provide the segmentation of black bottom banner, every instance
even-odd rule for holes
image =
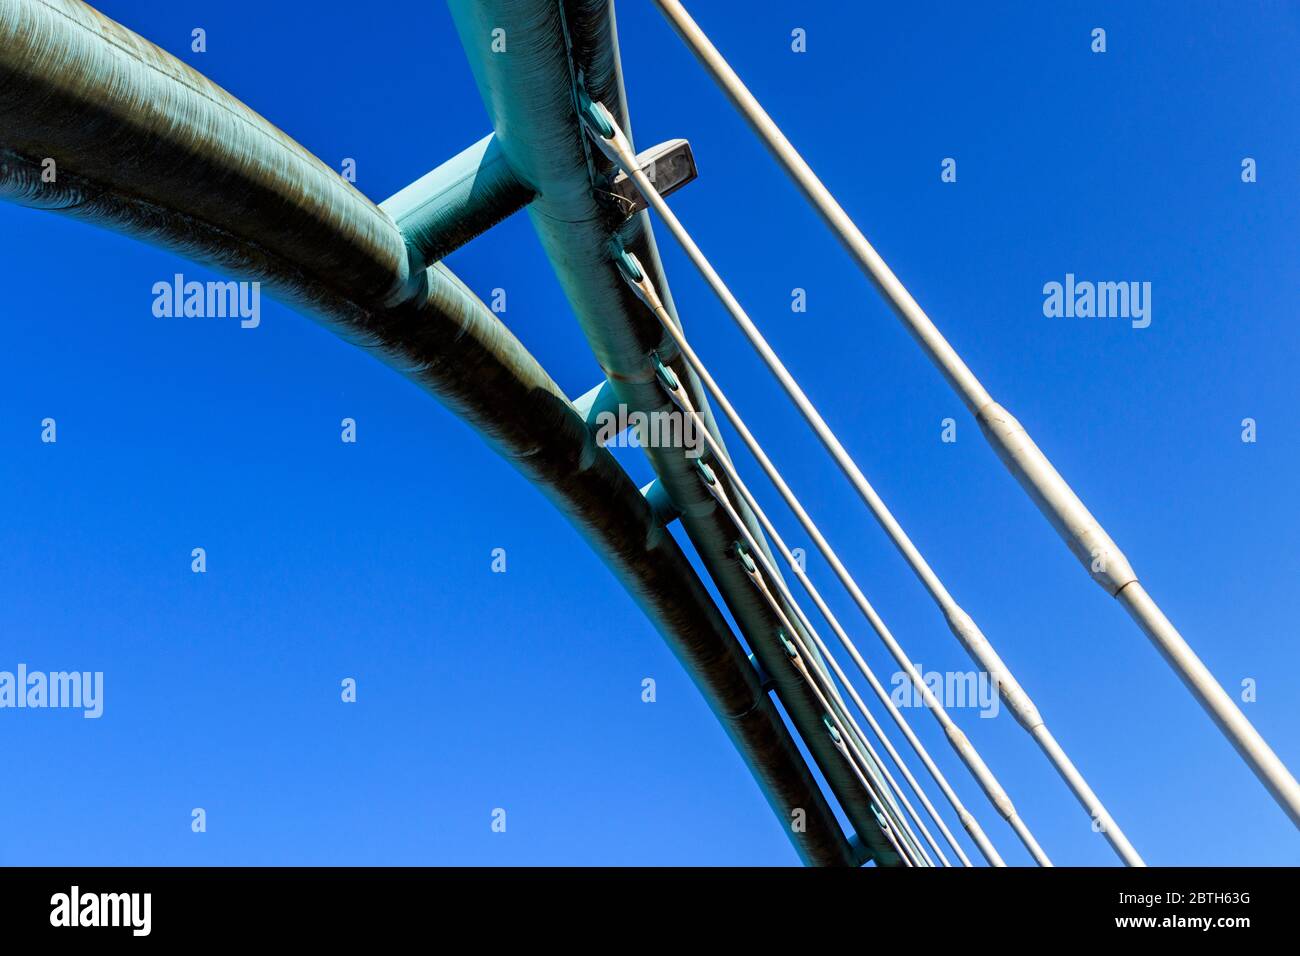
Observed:
[[[836,941],[888,941],[920,946],[961,938],[975,945],[1039,940],[1105,937],[1184,942],[1194,935],[1228,946],[1262,931],[1274,937],[1295,927],[1298,869],[1019,869],[810,871],[794,869],[624,869],[32,868],[0,869],[0,920],[6,940],[65,937],[80,945],[155,940],[202,943],[314,939],[329,943],[401,940],[423,931],[447,931],[485,944],[596,941],[607,947],[622,941],[761,941],[771,946],[779,935],[834,932]]]

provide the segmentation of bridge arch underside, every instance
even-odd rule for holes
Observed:
[[[700,579],[650,506],[538,363],[480,301],[441,263],[420,270],[393,220],[285,134],[183,63],[77,0],[10,0],[0,8],[0,196],[23,204],[58,211],[155,243],[244,279],[262,281],[271,292],[411,378],[475,428],[494,449],[542,490],[599,553],[681,660],[746,762],[801,857],[813,865],[850,865],[860,861],[771,700]],[[42,182],[43,159],[57,161],[57,182]],[[807,829],[795,833],[788,824],[795,809],[804,810]]]
[[[646,212],[629,216],[623,205],[608,199],[615,168],[585,137],[577,111],[584,95],[605,105],[630,139],[631,133],[619,57],[613,5],[609,0],[449,0],[449,5],[493,127],[496,144],[518,180],[534,193],[527,212],[617,401],[648,415],[676,408],[656,380],[652,353],[658,353],[673,369],[720,444],[721,439],[699,381],[661,325],[621,278],[612,251],[620,246],[631,251],[643,265],[672,318],[680,325]],[[748,643],[773,682],[786,711],[863,845],[881,866],[902,864],[882,830],[869,794],[825,730],[823,705],[786,654],[777,635],[783,622],[753,586],[733,553],[739,534],[699,479],[693,462],[681,448],[650,447],[645,450],[689,538]],[[766,546],[764,532],[721,472],[718,476],[756,540]],[[493,50],[493,41],[503,29],[508,52]],[[816,648],[810,636],[803,633],[805,647]],[[785,617],[800,626],[788,607]]]

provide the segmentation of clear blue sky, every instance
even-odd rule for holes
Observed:
[[[66,711],[0,711],[0,864],[794,864],[795,855],[737,755],[656,632],[576,533],[468,428],[407,381],[288,308],[265,301],[261,327],[151,315],[153,282],[214,274],[150,246],[44,212],[2,205],[5,348],[0,349],[0,669],[105,671],[105,716],[95,722]],[[753,2],[739,17],[697,0],[695,14],[990,390],[1016,413],[1132,558],[1147,586],[1230,691],[1254,677],[1259,697],[1245,711],[1293,768],[1300,767],[1297,551],[1296,252],[1300,18],[1290,4],[878,4]],[[973,421],[646,1],[622,0],[618,16],[637,143],[689,137],[702,175],[671,201],[955,594],[984,628],[1151,864],[1297,864],[1300,837],[1119,607],[1087,578],[978,436]],[[356,158],[359,190],[379,202],[489,130],[446,7],[436,1],[387,3],[103,0],[100,9],[198,68],[329,162]],[[905,645],[927,670],[971,668],[911,573],[800,425],[740,336],[661,228],[666,267],[689,332]],[[516,216],[448,260],[479,295],[508,290],[507,323],[571,395],[588,390],[599,373],[524,215]],[[1057,862],[1110,865],[1115,857],[1011,717],[985,720],[955,712]],[[1043,317],[1042,286],[1070,272],[1082,279],[1152,282],[1152,323]],[[915,726],[1011,863],[1029,859],[953,759],[931,719],[915,710]],[[895,668],[818,559],[808,565],[880,674]],[[806,544],[742,456],[792,543]],[[339,441],[341,418],[358,420],[358,444]],[[208,53],[188,52],[194,26],[208,30]],[[339,702],[342,678],[358,679],[359,702]],[[207,809],[208,833],[190,833],[192,807]],[[44,417],[58,419],[58,444],[40,443]],[[208,573],[190,573],[193,547],[207,548]],[[1107,53],[1090,53],[1091,28],[1107,29]],[[958,182],[940,183],[942,158],[958,160]],[[1258,443],[1240,441],[1242,418],[1258,420]],[[790,312],[792,288],[807,289],[808,312]],[[649,467],[633,453],[619,456],[642,482]],[[1258,183],[1241,182],[1242,158],[1257,159]],[[495,547],[508,550],[508,573],[490,573]],[[489,831],[493,807],[509,814],[505,835]],[[940,442],[941,420],[957,419],[957,443]],[[645,676],[658,681],[657,703],[640,702]],[[794,27],[807,30],[807,53],[790,52]]]

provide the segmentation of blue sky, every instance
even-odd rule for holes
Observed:
[[[793,864],[797,859],[739,758],[654,629],[575,532],[468,428],[407,381],[287,307],[264,301],[261,327],[151,315],[153,282],[214,274],[150,246],[43,212],[0,205],[6,341],[0,362],[0,669],[104,671],[105,714],[97,721],[66,711],[0,711],[2,864]],[[1296,251],[1300,16],[1287,4],[1145,4],[764,3],[735,18],[713,1],[688,6],[988,388],[1019,417],[1123,547],[1151,592],[1230,691],[1254,678],[1259,698],[1244,710],[1289,765],[1300,768],[1297,514]],[[1088,579],[993,455],[954,396],[647,2],[618,4],[626,83],[638,145],[689,137],[702,175],[670,200],[940,575],[992,639],[1148,863],[1298,864],[1300,837],[1119,607]],[[359,190],[378,202],[489,131],[487,120],[444,5],[104,0],[98,8],[195,66],[333,165],[356,158]],[[905,646],[924,669],[971,669],[929,600],[662,228],[661,249],[688,332]],[[447,260],[480,296],[507,289],[507,323],[569,394],[584,393],[600,375],[527,221],[517,215]],[[1057,863],[1111,865],[1114,856],[1015,721],[954,712]],[[1065,277],[1152,283],[1152,324],[1044,317],[1042,285]],[[1010,863],[1029,859],[959,767],[930,717],[913,710],[914,725]],[[880,675],[896,670],[820,560],[808,567]],[[738,458],[792,544],[807,545],[745,456]],[[619,454],[639,482],[651,476],[639,453]],[[208,53],[188,51],[194,26],[208,30]],[[338,440],[342,417],[358,421],[356,445]],[[58,420],[58,444],[40,442],[42,418]],[[358,703],[339,701],[342,678],[358,680]],[[190,550],[207,549],[208,573],[191,573]],[[507,549],[508,573],[491,573],[491,549]],[[1107,29],[1107,53],[1089,51],[1092,28]],[[191,808],[207,810],[208,832],[191,833]],[[939,181],[944,157],[957,159],[957,183]],[[1258,183],[1241,182],[1242,158],[1257,160]],[[957,419],[957,442],[939,441],[943,418]],[[1258,442],[1240,441],[1244,417],[1258,421]],[[794,287],[807,289],[807,313],[790,311]],[[790,51],[793,28],[807,30],[807,53]],[[507,809],[507,833],[490,832],[495,807]],[[658,682],[656,703],[639,698],[645,676]]]

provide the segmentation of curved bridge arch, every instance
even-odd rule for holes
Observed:
[[[465,286],[441,264],[417,268],[400,229],[388,216],[290,138],[214,84],[145,40],[76,0],[6,0],[0,7],[0,197],[55,210],[159,244],[243,279],[263,281],[272,292],[417,382],[470,424],[509,462],[545,492],[614,571],[686,667],[744,758],[802,858],[808,863],[850,865],[861,861],[861,851],[847,840],[787,729],[700,579],[650,506],[538,363]],[[57,183],[41,182],[41,161],[48,156],[57,161]],[[796,833],[786,824],[795,808],[806,811],[807,829]]]

